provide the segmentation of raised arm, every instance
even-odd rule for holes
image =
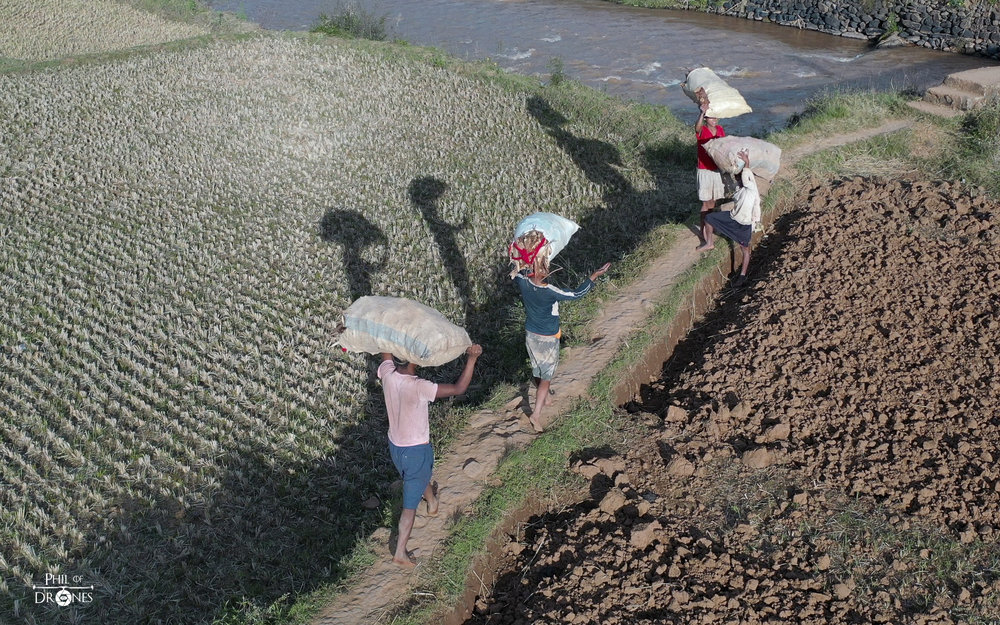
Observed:
[[[612,263],[608,262],[593,272],[590,276],[590,281],[596,281],[596,279],[608,271]]]
[[[704,121],[707,111],[709,107],[709,103],[706,101],[700,105],[700,114],[698,119],[695,125],[696,138],[700,137],[701,132],[704,125]]]
[[[482,353],[482,346],[475,344],[466,349],[467,359],[464,368],[458,380],[453,384],[439,384],[437,388],[436,397],[438,399],[456,396],[462,394],[467,390],[473,374],[475,363],[478,358]]]

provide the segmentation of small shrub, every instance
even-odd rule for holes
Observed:
[[[322,14],[319,23],[311,28],[311,32],[344,37],[370,39],[368,40],[383,41],[388,39],[389,31],[387,26],[388,14],[377,15],[354,2],[341,2],[332,15]]]
[[[553,86],[557,86],[563,83],[566,79],[566,75],[564,71],[564,65],[562,59],[558,57],[552,57],[546,66],[550,73],[550,78],[549,83]]]
[[[895,12],[890,12],[886,20],[886,29],[883,38],[886,36],[898,33],[900,32],[900,28],[898,16]]]

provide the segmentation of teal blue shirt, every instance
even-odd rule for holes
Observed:
[[[515,279],[520,289],[526,312],[526,330],[541,335],[556,335],[559,331],[559,302],[577,299],[583,296],[593,288],[594,282],[588,278],[574,291],[566,291],[550,285],[537,286],[522,272],[515,275]]]

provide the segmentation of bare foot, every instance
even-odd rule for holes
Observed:
[[[413,570],[416,566],[416,562],[409,553],[404,560],[394,556],[392,560],[394,564],[405,570]]]
[[[438,514],[440,501],[438,495],[438,486],[435,481],[431,486],[433,494],[432,499],[425,499],[427,506],[427,516],[432,517],[436,517]]]
[[[706,243],[696,247],[696,251],[702,252],[703,251],[709,251],[713,249],[714,249],[714,244],[710,244]]]
[[[544,432],[543,426],[537,421],[535,416],[529,417],[529,421],[532,427],[536,433]]]

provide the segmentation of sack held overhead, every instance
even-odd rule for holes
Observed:
[[[466,331],[452,323],[435,309],[405,298],[378,296],[364,296],[352,303],[343,313],[342,331],[336,343],[346,351],[374,354],[389,353],[400,359],[422,366],[440,366],[460,356],[472,343]]]
[[[705,149],[721,171],[737,176],[742,170],[745,163],[737,156],[740,150],[746,148],[749,154],[750,167],[754,174],[769,181],[773,181],[778,172],[780,165],[781,150],[778,146],[760,139],[750,137],[728,136],[710,140],[704,144]]]
[[[740,93],[720,78],[714,71],[707,67],[703,67],[692,70],[681,85],[683,91],[696,104],[701,105],[701,99],[698,92],[703,89],[704,97],[709,101],[709,106],[706,116],[717,118],[732,118],[752,111]]]
[[[521,220],[515,229],[514,237],[508,249],[509,257],[514,266],[511,276],[526,268],[533,267],[539,262],[546,267],[551,260],[564,249],[575,232],[579,229],[579,225],[570,220],[555,214],[540,212],[528,216]]]

